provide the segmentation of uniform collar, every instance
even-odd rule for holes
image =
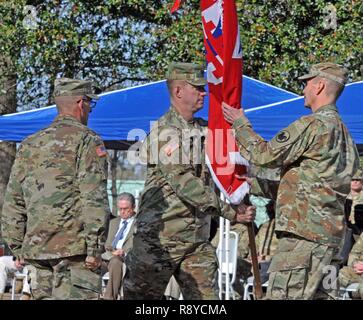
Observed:
[[[65,120],[69,122],[76,123],[80,124],[80,122],[74,117],[70,115],[58,115],[54,120],[54,122],[60,122]]]
[[[192,120],[188,121],[185,120],[177,111],[173,105],[171,105],[170,109],[170,113],[172,117],[172,118],[176,119],[183,127],[187,128],[194,127],[195,119],[193,118]]]
[[[333,111],[338,112],[337,108],[335,104],[330,104],[323,106],[319,108],[319,109],[314,112],[316,113],[324,113],[328,111]]]

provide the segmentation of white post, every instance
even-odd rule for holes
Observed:
[[[136,212],[138,212],[140,199],[140,190],[136,190],[135,195],[135,208]]]
[[[230,253],[229,243],[230,231],[230,222],[231,221],[227,220],[225,222],[225,238],[224,236],[225,242],[225,264],[226,268],[225,281],[225,287],[226,285],[225,294],[225,300],[229,300],[230,298],[230,276],[229,272],[230,268],[230,261],[229,257]]]
[[[229,255],[230,255],[229,241],[230,225],[230,221],[221,217],[219,221],[219,237],[220,249],[218,253],[218,258],[220,263],[218,276],[219,290],[219,296],[222,301],[223,295],[223,287],[222,289],[223,283],[222,279],[223,275],[223,272],[225,272],[225,278],[224,287],[225,285],[224,293],[225,291],[224,299],[229,301],[230,297],[230,277],[229,273],[230,267]],[[223,194],[221,194],[221,200],[225,202],[225,198]]]
[[[224,218],[220,217],[219,222],[219,246],[220,250],[218,252],[219,270],[218,275],[219,295],[220,300],[222,300],[223,296],[222,280],[223,256],[223,251],[224,245],[223,241],[224,237]]]

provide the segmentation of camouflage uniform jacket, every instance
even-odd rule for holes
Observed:
[[[353,266],[356,262],[363,262],[363,233],[362,233],[359,238],[357,242],[354,245],[349,255],[348,264],[349,266]]]
[[[280,168],[280,181],[278,185],[276,205],[276,231],[288,232],[312,241],[335,247],[339,246],[343,235],[344,215],[344,202],[350,190],[350,184],[351,178],[359,166],[359,159],[356,147],[347,129],[340,118],[335,105],[328,105],[318,109],[314,114],[302,117],[278,133],[271,141],[267,142],[254,132],[246,117],[239,118],[233,125],[238,146],[242,155],[254,165],[273,169]],[[252,185],[252,193],[256,193],[253,189],[259,188],[264,191],[268,189],[261,180],[257,177]]]
[[[102,140],[91,130],[70,116],[58,116],[50,126],[29,137],[21,143],[11,174],[6,193],[2,214],[2,234],[14,255],[20,256],[26,259],[34,259],[43,260],[78,255],[99,256],[103,251],[105,222],[109,215],[109,210],[106,185],[107,181],[107,155]]]
[[[141,159],[147,159],[147,176],[144,190],[142,194],[137,221],[137,231],[155,238],[165,239],[165,241],[178,241],[191,244],[208,240],[210,233],[210,218],[212,214],[219,215],[231,220],[235,217],[235,211],[228,205],[222,202],[210,186],[205,186],[209,176],[204,157],[204,134],[201,124],[204,120],[195,118],[192,122],[187,122],[172,106],[169,111],[156,122],[141,149]]]

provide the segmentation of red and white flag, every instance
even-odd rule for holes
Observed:
[[[224,119],[221,106],[222,102],[226,102],[227,104],[240,109],[242,89],[242,50],[240,42],[239,28],[235,0],[201,0],[200,4],[202,16],[207,65],[207,76],[209,91],[209,100],[208,133],[206,150],[207,154],[207,162],[213,177],[214,181],[221,191],[231,203],[238,204],[249,190],[247,182],[241,177],[247,170],[248,162],[239,154],[234,138],[231,133],[231,126]]]
[[[234,138],[231,133],[231,125],[224,120],[221,105],[223,101],[236,108],[240,108],[242,89],[242,69],[243,65],[236,5],[234,0],[201,0],[200,4],[203,26],[207,65],[207,76],[209,91],[209,100],[208,133],[206,151],[206,160],[215,183],[228,200],[234,204],[239,204],[249,189],[248,184],[241,176],[247,172],[248,162],[239,154]],[[170,13],[177,11],[183,3],[183,0],[175,0]]]

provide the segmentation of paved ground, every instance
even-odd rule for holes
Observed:
[[[15,294],[14,299],[19,301],[22,296],[21,292],[22,286],[22,280],[18,280],[16,283]],[[3,300],[9,300],[13,299],[10,297],[12,296],[11,289],[12,288],[7,286],[6,291],[3,297]]]
[[[3,300],[11,300],[11,293],[5,293],[3,297]],[[20,300],[21,294],[15,294],[15,300]]]

